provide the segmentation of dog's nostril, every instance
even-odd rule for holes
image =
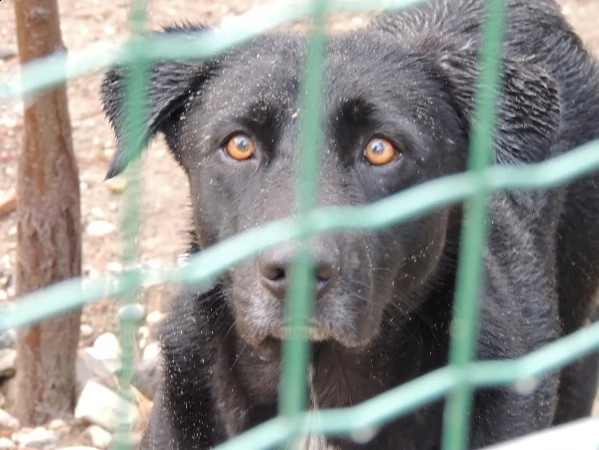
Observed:
[[[327,283],[334,277],[336,273],[336,269],[334,265],[330,264],[319,264],[315,269],[315,275],[316,279],[319,284]]]
[[[274,265],[264,265],[261,271],[264,278],[270,281],[276,282],[277,281],[283,281],[286,276],[286,272],[284,268]]]

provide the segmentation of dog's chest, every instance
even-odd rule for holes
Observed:
[[[315,435],[306,435],[308,436],[303,436],[298,440],[296,448],[298,450],[340,450],[338,447],[333,445],[328,442],[325,436]],[[315,392],[313,380],[314,378],[314,369],[311,364],[308,369],[308,380],[310,409],[312,413],[317,413],[319,409],[317,393]]]

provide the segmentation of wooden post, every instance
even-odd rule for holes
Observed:
[[[34,291],[56,282],[81,275],[80,195],[77,163],[73,151],[66,87],[62,85],[52,90],[37,94],[25,100],[23,147],[18,159],[17,198],[17,218],[18,222],[17,245],[18,254],[16,284],[18,295]],[[11,394],[14,404],[14,413],[23,424],[37,425],[65,413],[72,412],[75,404],[76,380],[75,366],[80,324],[80,309],[21,330],[18,341],[17,373]],[[65,50],[61,35],[57,0],[15,0],[15,8],[19,56],[22,63]],[[61,302],[57,297],[47,301]]]

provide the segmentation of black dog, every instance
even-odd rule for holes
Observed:
[[[475,88],[479,72],[478,59],[483,0],[437,0],[400,13],[379,15],[366,29],[348,32],[328,39],[318,206],[366,204],[436,177],[465,170]],[[165,62],[152,66],[149,88],[149,121],[139,135],[147,139],[163,132],[171,151],[190,179],[194,226],[192,252],[196,252],[244,230],[293,214],[300,109],[297,102],[307,40],[298,34],[265,35],[207,62]],[[353,405],[446,364],[462,215],[462,206],[453,206],[383,231],[337,233],[313,239],[312,256],[316,290],[309,332],[312,341],[310,391],[311,409]],[[162,336],[164,371],[143,449],[208,449],[276,415],[280,368],[280,342],[285,325],[283,305],[295,244],[288,242],[234,268],[208,294],[186,290],[173,303]],[[599,283],[599,176],[593,175],[554,190],[494,194],[489,207],[489,240],[484,252],[484,278],[477,353],[478,359],[515,359],[583,326],[590,316]],[[552,0],[510,0],[495,155],[498,164],[517,164],[543,161],[599,136],[599,67],[564,20]],[[509,388],[476,391],[469,447],[478,448],[587,415],[596,389],[597,360],[590,358],[542,379],[533,391],[525,394]],[[305,449],[437,449],[440,445],[443,403],[438,401],[384,426],[370,442],[359,444],[347,438],[305,438]],[[125,120],[122,109],[124,71],[117,67],[108,72],[103,87],[104,107],[120,141],[108,177],[121,173],[128,159],[121,141]],[[202,33],[203,27],[183,26],[165,32]]]

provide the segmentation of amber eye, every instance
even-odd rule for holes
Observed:
[[[254,153],[254,145],[251,139],[247,135],[241,134],[236,134],[230,138],[225,147],[226,152],[234,159],[239,161],[247,159]]]
[[[387,140],[380,138],[374,138],[369,141],[365,149],[365,155],[369,162],[374,165],[384,165],[389,164],[397,160],[400,154],[398,150]]]

